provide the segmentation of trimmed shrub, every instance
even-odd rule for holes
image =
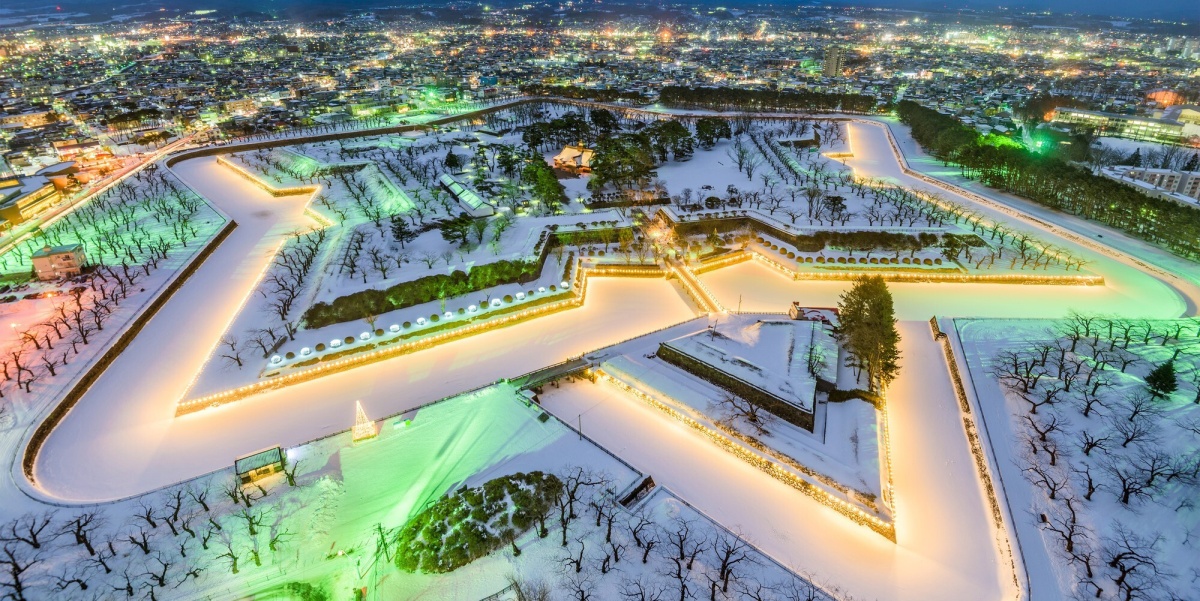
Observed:
[[[503,298],[503,302],[508,303],[512,303],[514,299],[512,295],[506,294]]]
[[[353,344],[356,340],[354,336],[346,336],[343,341],[346,344]]]
[[[285,355],[285,359],[290,360],[294,359],[295,357],[296,356],[294,352],[288,351]]]
[[[304,314],[304,321],[309,328],[318,328],[337,323],[359,319],[369,315],[378,315],[438,299],[441,295],[452,297],[505,284],[530,282],[538,276],[541,267],[538,261],[502,261],[476,266],[468,273],[457,270],[450,274],[436,274],[400,283],[383,290],[375,289],[365,290],[339,297],[328,303],[322,302],[314,304]]]
[[[318,343],[315,347],[316,352],[321,352],[325,350],[326,350],[326,345],[323,343]]]
[[[532,527],[538,526],[540,535],[546,532],[545,518],[562,489],[562,482],[554,475],[536,472],[520,473],[491,480],[478,487],[463,489],[442,498],[427,507],[407,522],[396,536],[396,567],[405,572],[448,573],[498,549],[509,542],[508,537],[515,538]]]

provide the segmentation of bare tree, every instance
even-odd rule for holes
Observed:
[[[715,560],[714,564],[717,568],[716,579],[711,580],[711,598],[716,599],[716,586],[719,582],[721,592],[728,594],[730,581],[736,578],[736,571],[741,568],[737,565],[745,562],[751,564],[756,563],[751,553],[751,549],[741,535],[722,530],[717,535],[712,544],[711,550]]]
[[[28,513],[3,525],[0,529],[0,542],[7,543],[22,543],[33,549],[40,549],[60,535],[60,531],[51,527],[55,519],[56,513],[52,511],[39,514]]]
[[[27,572],[39,564],[42,560],[39,549],[29,549],[16,544],[5,544],[0,551],[0,590],[6,591],[5,598],[15,601],[26,601],[29,592],[30,578]]]
[[[725,421],[731,425],[734,420],[740,418],[746,421],[754,430],[757,435],[765,435],[769,433],[766,426],[774,422],[774,416],[764,410],[760,406],[737,395],[727,391],[723,391],[717,405],[726,413]]]
[[[1132,420],[1115,417],[1110,419],[1110,424],[1115,432],[1122,448],[1126,448],[1133,443],[1143,443],[1151,441],[1155,438],[1157,430],[1152,422],[1146,418],[1141,418]]]
[[[551,597],[551,590],[543,581],[537,580],[526,580],[521,578],[515,574],[511,573],[505,576],[511,590],[516,594],[516,601],[550,601]]]
[[[1128,600],[1137,599],[1153,599],[1160,598],[1155,593],[1161,585],[1163,573],[1158,566],[1157,550],[1163,538],[1157,533],[1144,536],[1133,531],[1118,523],[1115,527],[1114,536],[1104,541],[1106,564],[1110,571],[1109,575],[1120,592],[1120,598]]]
[[[581,499],[583,491],[592,487],[607,485],[610,481],[606,475],[593,472],[581,467],[570,467],[558,476],[563,485],[557,500],[559,510],[559,520],[562,531],[562,546],[567,546],[568,536],[568,528],[571,520],[576,518],[575,506]]]
[[[224,552],[216,556],[219,559],[225,559],[228,563],[232,574],[238,574],[239,568],[239,553],[234,547],[233,542],[229,540],[225,540],[223,543]]]
[[[666,543],[668,547],[667,558],[670,562],[668,571],[665,575],[673,579],[678,587],[681,601],[685,600],[691,593],[690,586],[691,582],[690,577],[695,559],[708,548],[708,540],[699,534],[696,522],[678,517],[673,520],[672,527],[665,531]]]
[[[1151,498],[1152,487],[1147,484],[1147,480],[1141,470],[1132,464],[1122,459],[1113,458],[1104,463],[1104,468],[1114,481],[1113,489],[1121,503],[1127,505],[1134,499],[1147,499]]]
[[[96,531],[105,522],[97,511],[86,511],[77,515],[60,527],[58,535],[72,535],[76,545],[83,546],[92,557],[97,554],[92,542]]]
[[[619,591],[622,601],[666,601],[666,590],[662,583],[651,575],[644,574],[635,579],[627,577],[622,579]]]
[[[53,574],[54,586],[58,592],[69,595],[68,590],[72,588],[78,588],[80,592],[89,590],[88,578],[90,570],[89,564],[85,563],[80,563],[70,562],[60,566]]]

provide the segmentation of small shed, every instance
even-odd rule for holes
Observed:
[[[576,145],[567,145],[563,149],[553,160],[554,166],[569,171],[576,173],[591,173],[591,163],[594,156],[594,150],[586,147],[581,142]]]
[[[283,470],[285,459],[281,447],[275,446],[237,458],[234,464],[236,475],[242,484],[248,484],[256,480]]]

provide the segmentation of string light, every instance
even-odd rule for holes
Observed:
[[[613,377],[601,369],[595,369],[593,373],[595,377],[635,397],[703,435],[716,445],[737,458],[759,469],[770,476],[790,486],[847,517],[856,523],[866,526],[895,543],[895,529],[893,523],[866,512],[850,501],[835,496],[825,489],[786,470],[774,461],[752,452],[724,435],[681,413],[645,393]]]
[[[373,438],[377,435],[377,428],[375,422],[368,418],[361,404],[361,401],[356,401],[355,423],[352,429],[352,441],[357,442]]]

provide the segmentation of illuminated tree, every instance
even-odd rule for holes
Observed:
[[[851,289],[842,294],[839,304],[839,324],[836,330],[837,338],[855,358],[859,366],[865,369],[868,376],[868,385],[872,391],[881,391],[898,375],[900,354],[898,348],[900,338],[896,326],[892,297],[881,276],[863,276],[856,280]]]

